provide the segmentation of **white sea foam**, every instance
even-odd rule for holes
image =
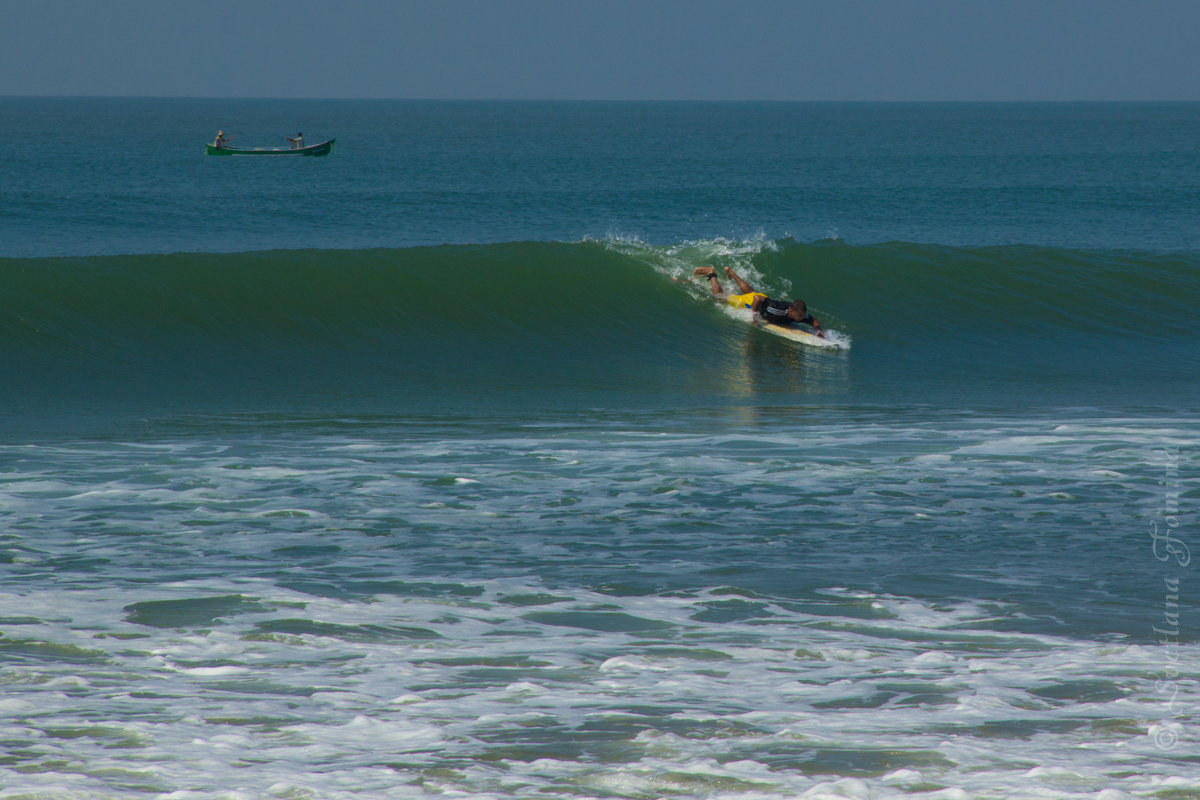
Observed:
[[[1123,551],[1085,532],[1130,513],[1155,514],[1154,438],[1169,428],[1130,421],[1074,421],[1071,436],[1040,420],[927,423],[745,421],[731,412],[684,426],[528,426],[525,436],[460,437],[454,447],[408,435],[261,442],[234,461],[213,442],[158,450],[97,446],[68,464],[48,452],[7,491],[3,544],[13,555],[0,599],[0,736],[20,760],[0,766],[5,792],[118,797],[136,783],[149,796],[381,796],[542,794],[747,797],[914,797],[1041,796],[1095,799],[1200,789],[1176,754],[1193,751],[1199,738],[1185,710],[1200,702],[1197,675],[1181,669],[1170,708],[1153,685],[1166,663],[1162,646],[1091,622],[1090,597],[1063,593],[1073,556],[1108,565],[1108,609],[1130,609]],[[990,564],[1044,545],[1048,556],[1023,573]],[[1178,664],[1195,662],[1196,644],[1180,642]]]
[[[235,764],[236,781],[249,792],[275,784],[287,740],[291,754],[323,763],[338,753],[416,755],[436,746],[445,757],[470,758],[474,740],[521,748],[530,746],[530,730],[561,730],[544,743],[569,741],[598,712],[627,731],[629,746],[644,753],[626,764],[633,783],[658,780],[652,764],[717,785],[730,780],[765,784],[741,790],[763,797],[806,791],[810,796],[904,796],[927,780],[969,792],[986,780],[994,786],[1036,784],[1094,793],[1113,743],[1144,752],[1146,731],[1129,729],[1147,708],[1119,709],[1120,703],[1140,702],[1128,694],[1098,704],[1075,701],[1047,704],[1032,693],[1047,683],[1134,681],[1153,661],[1154,653],[1042,636],[1009,635],[1000,647],[990,632],[959,628],[962,644],[980,647],[972,662],[986,662],[988,670],[962,670],[959,657],[927,648],[924,634],[943,629],[944,614],[967,624],[978,611],[968,606],[936,611],[914,600],[895,598],[891,635],[880,639],[868,629],[829,630],[826,616],[778,615],[770,624],[691,627],[684,644],[674,636],[608,633],[531,621],[527,606],[509,606],[501,597],[547,595],[548,588],[516,581],[490,581],[470,605],[452,604],[455,620],[444,619],[448,603],[396,598],[376,605],[315,599],[258,583],[263,602],[301,604],[316,621],[387,627],[401,615],[407,624],[430,625],[442,638],[436,640],[343,642],[331,650],[329,640],[305,635],[263,642],[235,633],[254,630],[253,620],[279,617],[276,610],[206,633],[181,635],[169,629],[112,628],[150,635],[132,649],[116,640],[95,638],[92,644],[107,648],[106,663],[71,668],[106,675],[103,689],[65,695],[29,684],[1,707],[9,721],[9,734],[74,726],[88,713],[119,714],[130,703],[152,722],[126,725],[145,751],[179,752],[181,741],[206,752],[206,769],[223,773],[222,763]],[[794,748],[798,769],[808,751],[847,751],[869,759],[880,738],[922,763],[934,752],[945,764],[881,772],[878,780],[859,778],[812,783],[801,775],[767,767],[755,757]],[[659,598],[619,598],[576,591],[571,599],[549,604],[589,626],[588,608],[607,605],[628,615],[687,621],[688,614],[722,596],[705,593]],[[535,771],[544,781],[584,771],[591,786],[610,785],[604,771],[580,762],[541,762]],[[62,741],[117,770],[124,758],[86,736]],[[989,720],[1022,719],[1033,728],[1022,739],[988,736]],[[326,770],[302,781],[322,792],[341,797]],[[215,658],[255,665],[178,667],[178,661]],[[164,782],[211,780],[178,764]],[[1085,757],[1079,748],[1097,735],[1110,744]],[[714,767],[729,751],[746,753],[739,766]],[[1087,731],[1090,724],[1128,718],[1109,733]],[[248,677],[251,683],[231,693],[221,679]],[[820,660],[794,655],[796,644],[822,651]],[[950,702],[895,704],[930,693]],[[1123,779],[1130,791],[1148,786],[1149,776]],[[1057,763],[1044,763],[1047,741],[1056,741]],[[882,692],[894,693],[893,702],[859,703]],[[137,655],[151,649],[171,654],[167,662]],[[669,732],[684,721],[694,732],[685,738]],[[247,751],[258,752],[257,766],[237,761]],[[205,583],[209,592],[249,588]],[[50,676],[61,668],[44,663],[35,672]],[[201,586],[178,585],[180,594],[195,594]],[[492,669],[500,680],[469,677]],[[1083,726],[1055,734],[1055,723]],[[161,699],[130,701],[148,690]],[[644,710],[625,711],[628,698]],[[981,706],[978,697],[999,691]]]

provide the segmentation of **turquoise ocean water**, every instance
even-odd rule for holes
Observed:
[[[0,134],[10,145],[0,176],[0,798],[675,798],[1200,798],[1200,681],[1195,564],[1200,364],[1200,104],[1029,105],[437,103],[0,98]],[[801,296],[846,350],[810,350],[771,336],[711,300],[693,268],[728,265],[774,297]],[[221,128],[243,146],[338,137],[327,159],[205,158],[202,145]]]

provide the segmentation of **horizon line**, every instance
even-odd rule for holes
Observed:
[[[949,105],[1054,104],[1198,104],[1200,99],[1163,98],[1155,99],[851,99],[809,99],[731,98],[712,99],[692,98],[564,98],[520,97],[401,97],[379,96],[347,97],[326,96],[216,95],[94,94],[31,94],[0,94],[0,99],[49,99],[182,100],[271,101],[406,102],[455,103],[506,103],[681,104],[941,104]]]

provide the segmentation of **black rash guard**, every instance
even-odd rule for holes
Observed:
[[[757,312],[764,321],[774,324],[787,326],[794,322],[786,315],[791,306],[789,302],[765,298],[758,306]],[[811,325],[814,320],[811,314],[804,316],[801,322]]]

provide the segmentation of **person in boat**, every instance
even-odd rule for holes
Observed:
[[[806,324],[812,327],[818,336],[825,338],[820,322],[808,313],[805,301],[800,299],[789,301],[772,299],[755,290],[729,267],[725,267],[725,273],[736,284],[739,294],[727,296],[720,283],[716,269],[710,266],[696,268],[693,274],[710,279],[710,287],[714,296],[725,299],[731,306],[748,308],[753,312],[755,325],[760,320],[777,325],[790,326],[796,323]]]
[[[296,138],[286,137],[290,144],[291,149],[300,149],[304,147],[303,138],[302,133],[298,132]]]
[[[224,134],[223,130],[219,130],[217,135],[214,141],[214,146],[218,148],[224,147],[227,141]]]

